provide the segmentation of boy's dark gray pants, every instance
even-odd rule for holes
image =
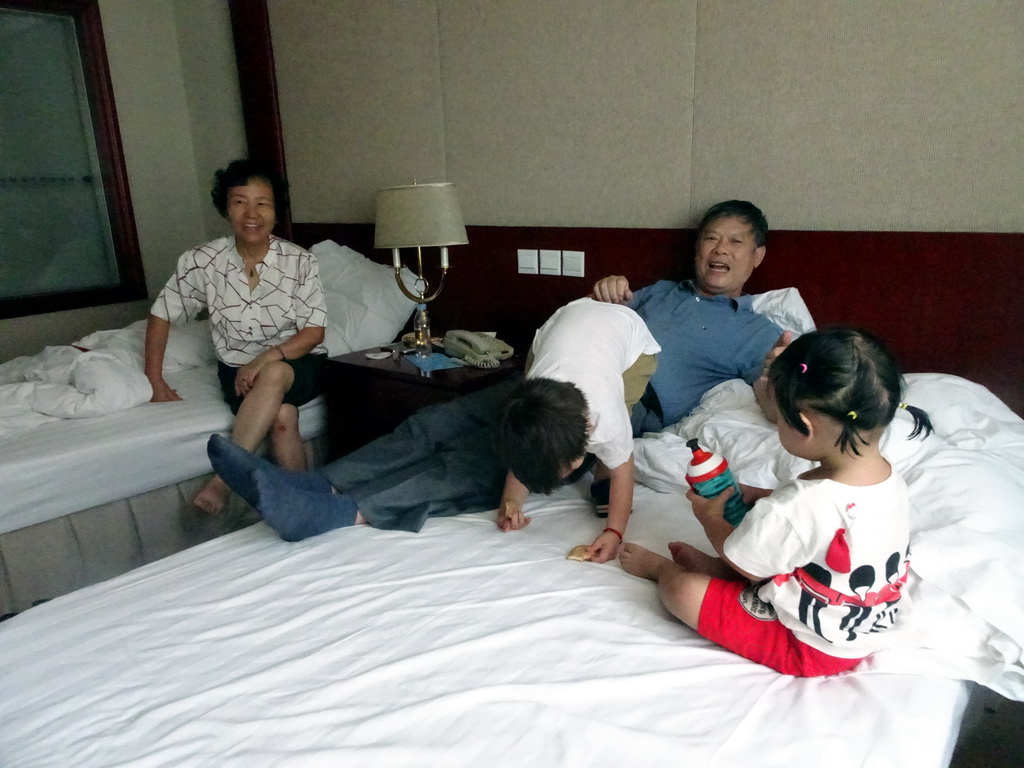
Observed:
[[[444,404],[424,408],[411,416],[394,431],[318,470],[337,489],[353,498],[370,525],[380,529],[419,531],[429,516],[445,516],[496,509],[500,503],[506,472],[494,447],[494,429],[514,379]]]

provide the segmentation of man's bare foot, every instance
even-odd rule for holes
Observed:
[[[215,475],[199,492],[192,501],[193,506],[211,515],[220,514],[225,508],[230,492],[228,487],[220,477]]]
[[[665,566],[672,567],[672,561],[645,548],[631,542],[627,542],[622,547],[619,553],[619,560],[622,567],[627,573],[654,581],[658,581],[660,575]]]
[[[709,555],[687,543],[678,541],[668,543],[668,548],[672,556],[673,561],[688,571],[726,580],[735,580],[741,577],[720,558]]]

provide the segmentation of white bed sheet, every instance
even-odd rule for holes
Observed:
[[[906,765],[924,768],[948,764],[967,697],[967,685],[948,679],[865,672],[814,680],[785,677],[714,646],[663,612],[651,583],[624,573],[616,562],[602,565],[566,561],[568,548],[591,540],[600,523],[576,486],[527,501],[534,523],[515,534],[496,531],[491,513],[430,520],[419,534],[350,527],[296,544],[283,543],[262,523],[32,609],[0,625],[0,763],[7,768],[44,765],[107,766],[514,766],[549,767],[644,766],[828,765],[834,767]],[[701,537],[683,495],[639,488],[629,538],[662,551],[669,539]]]
[[[184,399],[173,403],[145,403],[131,409],[93,418],[51,420],[0,441],[0,534],[185,480],[212,471],[204,448],[211,433],[228,434],[233,417],[220,392],[215,366],[206,365],[165,374],[168,382]],[[300,408],[300,431],[306,440],[322,433],[326,417],[322,397]]]
[[[881,450],[905,478],[911,497],[911,586],[914,602],[907,626],[888,648],[865,662],[872,669],[955,677],[975,681],[1015,700],[1024,700],[1024,560],[1024,421],[984,387],[954,375],[908,374],[906,400],[928,412],[936,430],[926,439],[907,439],[914,423],[908,413],[901,410],[881,440]],[[813,466],[781,449],[776,430],[761,415],[749,386],[738,380],[721,384],[709,392],[692,414],[663,433],[634,441],[638,480],[658,489],[675,490],[685,481],[681,469],[691,455],[685,440],[693,436],[729,459],[739,482],[770,489]]]

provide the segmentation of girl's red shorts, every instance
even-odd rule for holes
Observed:
[[[849,659],[830,656],[800,641],[776,617],[773,609],[757,597],[755,586],[746,581],[730,581],[712,578],[702,603],[698,621],[698,632],[719,645],[743,657],[789,675],[808,677],[832,675],[853,669],[862,659]]]

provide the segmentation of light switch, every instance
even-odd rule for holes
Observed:
[[[549,275],[561,275],[561,251],[541,249],[539,252],[540,262],[540,274]]]
[[[562,274],[566,276],[580,277],[584,277],[584,252],[580,251],[562,251]]]
[[[520,249],[517,251],[518,265],[518,273],[523,274],[539,274],[538,263],[538,250],[534,249]]]

